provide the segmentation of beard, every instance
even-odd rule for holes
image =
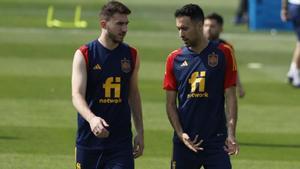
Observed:
[[[205,37],[209,40],[212,41],[219,39],[219,34],[217,33],[208,33],[209,34]]]
[[[124,38],[126,34],[127,33],[122,32],[124,33],[121,33],[118,35],[115,34],[109,30],[107,30],[108,34],[108,37],[115,43],[122,43]]]
[[[192,47],[196,46],[196,42],[189,39],[184,39],[183,41],[186,47]]]

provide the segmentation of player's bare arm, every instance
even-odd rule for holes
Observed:
[[[131,108],[133,119],[137,134],[134,139],[134,150],[133,152],[134,158],[137,158],[143,154],[144,144],[144,132],[143,123],[142,110],[140,94],[138,86],[138,73],[140,62],[139,57],[136,57],[136,62],[134,71],[130,80],[130,85],[129,100],[129,104]]]
[[[172,90],[167,90],[166,93],[167,98],[166,107],[168,118],[171,124],[181,141],[190,149],[195,152],[197,152],[203,150],[202,146],[201,148],[201,142],[202,144],[203,140],[199,140],[197,135],[194,139],[191,139],[187,133],[184,133],[184,132],[180,123],[176,106],[176,100],[177,92]]]
[[[105,120],[99,117],[95,116],[95,115],[89,108],[85,100],[86,89],[87,79],[87,75],[86,64],[83,56],[80,50],[77,50],[74,56],[72,70],[72,101],[74,106],[79,113],[83,116],[85,120],[89,122],[92,132],[98,137],[108,137],[109,133],[106,129],[105,127],[108,127],[108,125],[105,121]]]
[[[238,154],[239,150],[239,146],[236,140],[236,133],[237,115],[237,105],[236,88],[237,87],[233,86],[226,89],[225,90],[226,107],[228,108],[226,112],[227,127],[228,132],[228,136],[226,140],[226,149],[229,155],[234,155]]]

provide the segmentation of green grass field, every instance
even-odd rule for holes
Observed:
[[[99,33],[97,20],[98,10],[104,1],[88,0],[0,0],[0,147],[0,169],[69,169],[74,168],[74,147],[76,127],[76,114],[71,102],[70,80],[72,59],[75,49],[89,41],[97,38]],[[202,0],[197,2],[203,7],[206,13],[216,11],[224,15],[226,21],[225,30],[223,37],[234,44],[241,77],[247,93],[245,98],[239,100],[238,139],[241,145],[241,151],[239,155],[232,158],[233,167],[237,169],[295,169],[300,168],[300,106],[299,101],[300,91],[291,87],[285,83],[285,76],[287,72],[295,41],[293,33],[279,33],[272,37],[269,32],[261,32],[257,33],[249,32],[245,26],[235,27],[230,23],[238,0]],[[178,0],[167,1],[149,0],[126,0],[125,2],[132,10],[128,35],[126,41],[138,48],[141,60],[140,81],[140,88],[142,96],[145,128],[145,149],[144,156],[136,160],[136,169],[164,169],[169,168],[172,130],[165,112],[165,96],[162,87],[162,80],[164,72],[164,62],[168,53],[180,46],[181,42],[178,36],[173,15],[174,10],[189,1]],[[64,20],[73,20],[74,9],[77,4],[83,5],[82,18],[89,24],[87,29],[51,29],[46,27],[47,7],[54,4],[56,18]],[[261,69],[249,69],[246,64],[256,62],[263,64]]]

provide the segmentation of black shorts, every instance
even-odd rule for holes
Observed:
[[[289,18],[293,24],[293,27],[295,32],[297,36],[298,41],[300,42],[300,5],[290,4],[289,4],[288,8]]]
[[[203,166],[206,169],[231,169],[231,164],[230,159],[228,154],[224,149],[223,145],[219,144],[209,148],[210,149],[204,149],[204,151],[199,151],[201,152],[196,153],[186,147],[184,144],[180,143],[174,143],[173,148],[173,157],[171,163],[171,169],[199,169]]]
[[[104,150],[96,150],[94,149],[92,150],[80,148],[76,147],[76,169],[134,169],[134,163],[132,147],[131,148]]]

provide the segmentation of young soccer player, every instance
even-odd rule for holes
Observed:
[[[232,45],[226,41],[220,38],[220,34],[222,33],[223,29],[223,25],[224,21],[222,16],[216,13],[211,13],[205,17],[203,32],[204,30],[204,35],[208,40],[213,42],[216,43],[222,43],[226,45],[231,48],[232,52],[233,55],[234,53],[234,49]],[[238,93],[238,96],[241,98],[245,96],[245,91],[242,84],[238,73],[237,78],[237,83],[236,85]]]
[[[128,29],[128,16],[131,12],[128,7],[117,1],[110,1],[103,6],[99,16],[99,23],[102,30],[99,38],[79,48],[74,55],[72,75],[72,98],[73,104],[78,112],[78,126],[76,144],[76,165],[77,169],[134,169],[134,158],[141,156],[143,152],[144,142],[141,100],[138,85],[139,58],[136,49],[123,42]],[[132,114],[137,134],[134,139],[134,145],[132,145],[131,114]]]
[[[218,44],[210,42],[204,37],[203,32],[204,15],[202,10],[197,4],[188,4],[175,11],[176,25],[180,37],[185,45],[171,53],[167,58],[165,75],[164,80],[164,88],[166,92],[167,99],[166,108],[169,120],[174,129],[173,146],[173,154],[171,166],[172,169],[198,169],[203,166],[206,169],[230,169],[231,165],[229,155],[238,153],[239,147],[235,136],[237,117],[236,78],[237,70],[235,60],[230,49],[225,45],[221,43]],[[224,110],[225,98],[229,112]]]

